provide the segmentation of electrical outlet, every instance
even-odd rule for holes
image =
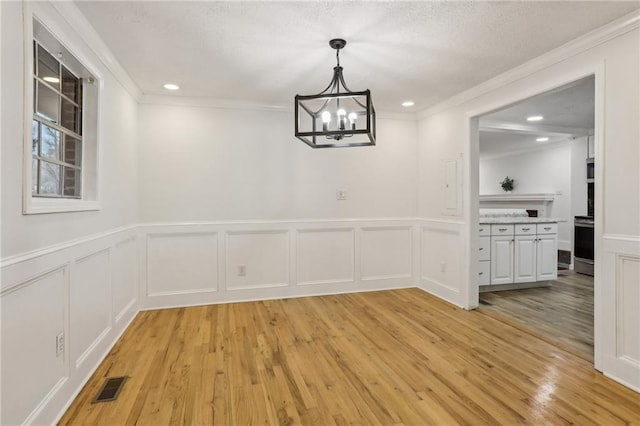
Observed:
[[[238,276],[246,276],[246,265],[239,265],[238,268]]]
[[[347,198],[347,191],[345,190],[337,190],[336,193],[336,199],[339,200],[346,200]]]
[[[64,354],[65,344],[65,339],[64,332],[63,332],[56,336],[56,357],[60,357]]]

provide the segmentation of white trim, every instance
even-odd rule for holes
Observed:
[[[501,108],[527,99],[533,96],[565,85],[588,76],[594,75],[595,85],[594,111],[595,109],[594,130],[597,157],[596,166],[596,175],[604,177],[604,108],[605,60],[593,60],[586,65],[545,80],[534,87],[501,96],[497,99],[486,102],[465,114],[465,121],[467,129],[464,148],[467,153],[474,153],[470,161],[475,164],[474,175],[469,175],[465,182],[469,192],[465,197],[466,205],[472,208],[465,212],[469,220],[469,224],[465,246],[471,249],[467,265],[470,275],[464,286],[468,291],[468,304],[473,304],[474,290],[477,286],[473,281],[473,273],[477,273],[478,255],[476,251],[478,230],[477,218],[480,202],[480,198],[477,193],[479,186],[479,179],[477,167],[479,163],[478,140],[478,117]],[[594,233],[595,243],[594,310],[594,367],[598,370],[603,371],[602,359],[606,349],[603,339],[605,320],[602,304],[602,272],[598,265],[602,265],[602,232],[604,224],[604,183],[601,177],[595,183],[595,216]],[[636,12],[633,19],[624,19],[621,24],[615,25],[617,36],[638,26],[640,22],[640,12]],[[496,89],[508,83],[512,80],[498,78],[488,86],[481,86],[485,92],[478,92],[478,96],[487,91]],[[607,30],[599,39],[596,45],[613,38]],[[552,51],[549,56],[559,61],[558,52]],[[576,41],[582,47],[582,37]],[[593,41],[593,36],[589,35],[588,39]],[[561,49],[565,55],[570,54]],[[623,33],[620,28],[626,29]]]
[[[52,15],[45,5],[34,2],[23,2],[23,119],[23,142],[22,213],[26,215],[101,210],[100,198],[102,181],[100,174],[102,158],[102,138],[104,76],[93,61],[89,57],[81,46],[82,36],[74,32],[75,26],[62,15],[67,24],[64,28],[59,23],[59,17]],[[95,157],[90,164],[95,164],[95,195],[90,199],[86,198],[86,179],[85,170],[87,170],[86,145],[83,137],[82,161],[83,165],[82,172],[83,177],[81,187],[82,199],[74,199],[33,197],[32,192],[32,150],[31,129],[34,109],[33,100],[34,87],[33,80],[33,47],[34,33],[33,22],[35,18],[62,46],[82,64],[96,80],[97,87],[96,100]],[[92,52],[92,48],[87,45],[88,52]],[[56,5],[56,2],[46,3]],[[77,35],[77,39],[71,35]]]
[[[123,87],[136,101],[141,101],[142,93],[137,85],[122,66],[117,60],[108,47],[81,11],[73,2],[61,1],[52,1],[51,4],[67,22],[70,28],[74,28],[77,33],[86,44],[88,48],[92,50],[105,67],[111,72],[116,79]]]
[[[93,234],[72,240],[27,252],[4,258],[0,260],[0,269],[2,269],[15,264],[28,261],[40,257],[65,249],[81,244],[93,241],[101,238],[136,229],[139,225],[128,225]]]
[[[476,86],[427,109],[418,112],[417,117],[421,119],[434,115],[448,109],[461,105],[482,95],[493,91],[551,66],[590,49],[626,33],[640,27],[640,11],[634,11],[612,22],[573,40],[561,46]]]

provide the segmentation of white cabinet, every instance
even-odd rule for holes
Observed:
[[[514,224],[504,224],[480,225],[479,248],[479,276],[478,281],[480,286],[511,284],[530,283],[557,279],[557,223],[516,223]]]
[[[557,279],[557,235],[553,234],[547,235],[538,235],[537,246],[537,256],[536,281],[551,280]]]
[[[513,236],[491,236],[491,278],[490,282],[492,285],[513,283],[514,275],[514,265]]]
[[[537,276],[536,272],[537,268],[537,264],[536,260],[537,256],[537,249],[536,251],[537,240],[536,235],[517,235],[515,239],[514,278],[514,283],[528,282],[537,281]]]

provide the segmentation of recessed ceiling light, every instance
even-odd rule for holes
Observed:
[[[544,117],[540,115],[535,115],[537,116],[531,116],[527,117],[527,121],[540,121],[544,119]]]
[[[549,141],[549,138],[547,137],[540,137],[535,140],[538,142],[544,142]]]
[[[415,105],[415,102],[411,101],[406,101],[402,103],[402,106],[405,107],[411,107]]]
[[[58,83],[60,82],[59,78],[56,77],[46,76],[43,79],[44,81],[52,83]]]
[[[169,83],[168,84],[164,84],[164,86],[163,87],[168,90],[179,90],[180,87],[178,85]]]

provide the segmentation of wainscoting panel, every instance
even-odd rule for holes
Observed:
[[[365,281],[370,280],[412,278],[412,227],[391,227],[381,228],[362,228],[360,241],[361,253],[360,260],[361,280]]]
[[[277,230],[273,231],[243,231],[226,233],[226,290],[233,290],[259,288],[278,287],[289,285],[289,243],[287,230]]]
[[[183,233],[171,234],[167,233],[151,234],[147,236],[147,291],[149,296],[159,296],[177,294],[213,292],[218,290],[218,234],[214,232],[198,232],[196,233]]]
[[[355,247],[354,228],[310,229],[297,231],[297,284],[302,285],[310,285],[352,283],[355,279]]]
[[[136,285],[138,278],[138,266],[136,238],[133,236],[125,240],[118,242],[114,247],[112,255],[112,269],[113,311],[115,322],[119,322],[126,317],[127,312],[130,312],[137,299]]]
[[[459,306],[464,306],[465,303],[462,286],[467,284],[462,280],[463,276],[462,268],[464,264],[465,244],[463,233],[464,224],[450,221],[423,220],[420,229],[421,252],[420,283],[421,288]]]
[[[138,281],[137,233],[134,226],[118,229],[2,260],[2,290],[0,294],[2,335],[1,415],[0,424],[55,424],[138,311],[139,307],[136,301]],[[119,321],[114,317],[119,314]]]
[[[110,279],[110,266],[109,249],[105,249],[78,260],[72,267],[72,277],[70,289],[70,338],[73,343],[71,347],[71,358],[75,368],[79,367],[108,331],[110,327],[111,312]]]
[[[616,280],[617,308],[618,314],[617,321],[618,339],[617,352],[618,356],[640,364],[640,257],[635,256],[617,254],[617,273],[618,279]]]
[[[23,283],[13,290],[2,295],[2,357],[1,394],[2,418],[0,424],[12,425],[24,422],[49,394],[56,391],[68,376],[67,360],[69,355],[56,354],[56,336],[65,333],[66,315],[66,303],[65,298],[68,273],[67,265],[63,265],[59,268]]]
[[[602,346],[602,370],[604,374],[640,392],[640,312],[639,308],[640,304],[640,238],[635,236],[613,235],[604,234],[603,239],[602,262],[602,271],[596,270],[596,277],[600,273],[599,287],[595,290],[600,293],[601,305],[596,305],[597,310],[595,315],[601,315],[604,326],[600,334],[596,328],[596,345]]]

